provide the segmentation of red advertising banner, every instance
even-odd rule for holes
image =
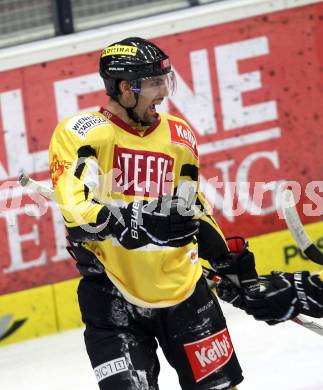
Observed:
[[[323,4],[320,3],[177,34],[155,40],[170,56],[177,77],[178,91],[162,108],[187,120],[195,132],[201,161],[201,184],[219,222],[226,234],[238,234],[249,237],[284,229],[285,223],[278,218],[275,201],[279,185],[290,180],[301,192],[301,202],[307,205],[304,222],[315,221],[323,213],[322,180],[323,170],[321,132],[323,125]],[[26,214],[26,205],[35,203],[13,184],[23,170],[37,180],[49,179],[47,151],[52,131],[59,120],[78,112],[97,108],[107,103],[102,81],[97,73],[99,53],[93,52],[3,72],[0,81],[0,184],[1,218],[0,259],[0,293],[15,291],[77,276],[73,262],[65,250],[64,226],[57,208],[51,201],[41,201],[45,215],[36,217]],[[36,214],[32,206],[27,206],[27,213]]]

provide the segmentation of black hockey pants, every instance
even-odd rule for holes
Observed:
[[[216,298],[209,289],[203,277],[199,281],[193,294],[183,302],[172,307],[159,309],[142,308],[127,302],[105,274],[94,277],[86,277],[81,280],[78,290],[79,302],[83,321],[87,327],[84,334],[87,351],[99,385],[100,390],[159,390],[158,384],[159,364],[156,352],[158,341],[169,363],[177,372],[181,388],[185,390],[230,389],[243,380],[240,366],[236,357],[221,309]]]

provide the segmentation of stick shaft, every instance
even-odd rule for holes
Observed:
[[[291,320],[295,323],[300,325],[317,334],[321,336],[323,336],[323,326],[322,326],[316,322],[313,321],[302,315],[298,315],[298,316]]]
[[[38,181],[31,179],[28,175],[24,174],[23,174],[18,178],[18,183],[24,187],[28,187],[40,194],[51,200],[55,200],[55,195],[53,189],[50,188],[44,185]]]
[[[293,237],[297,244],[300,248],[306,255],[309,259],[318,264],[323,265],[323,255],[320,251],[314,244],[306,232],[298,213],[295,205],[295,201],[292,190],[287,189],[283,191],[282,198],[282,209],[285,220],[288,227]]]

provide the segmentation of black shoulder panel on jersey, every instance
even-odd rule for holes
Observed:
[[[192,164],[185,164],[181,166],[180,176],[185,176],[190,177],[193,181],[197,181],[198,179],[198,167]]]
[[[79,148],[77,154],[78,152],[78,157],[77,164],[74,175],[75,175],[79,180],[85,167],[85,162],[86,158],[93,156],[93,157],[97,157],[96,152],[90,145],[84,145]]]
[[[225,242],[223,238],[210,224],[205,221],[200,219],[200,223],[198,237],[197,235],[199,256],[200,257],[208,261],[213,267],[213,263],[214,264],[228,253],[228,249]]]
[[[86,158],[92,156],[97,157],[97,155],[95,149],[90,145],[82,145],[78,150],[78,156],[79,158],[82,157]]]

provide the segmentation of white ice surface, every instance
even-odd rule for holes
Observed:
[[[228,325],[235,348],[244,372],[245,380],[239,386],[239,390],[323,390],[323,338],[292,322],[272,327],[254,320],[239,310],[232,308],[228,305],[224,305]],[[96,380],[90,365],[83,343],[82,328],[60,334],[29,341],[0,348],[0,390],[97,390]],[[161,363],[160,390],[180,390],[175,371],[167,363],[161,353],[159,353]]]

